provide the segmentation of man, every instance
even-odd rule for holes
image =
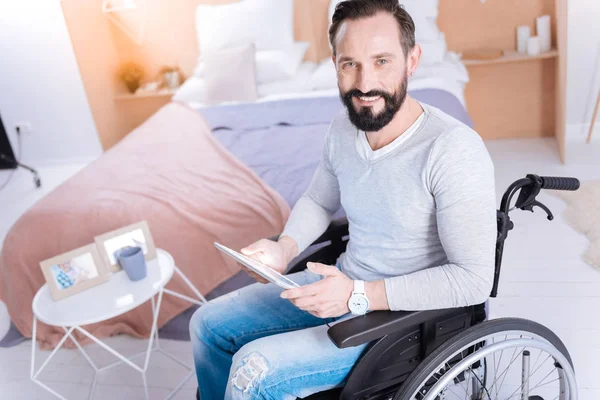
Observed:
[[[493,281],[496,213],[493,165],[481,139],[474,131],[436,109],[418,102],[407,95],[407,79],[418,67],[422,49],[415,44],[413,20],[395,0],[349,0],[337,5],[329,34],[340,91],[346,110],[334,119],[327,134],[320,164],[307,191],[295,206],[278,242],[262,239],[241,251],[283,273],[291,259],[306,248],[326,230],[334,213],[343,206],[349,221],[350,238],[346,250],[334,266],[309,263],[307,270],[289,276],[303,287],[284,291],[273,285],[252,285],[200,307],[190,324],[200,399],[293,399],[342,385],[365,346],[339,349],[327,338],[328,324],[346,316],[359,315],[372,310],[416,310],[465,306],[484,302],[489,295]]]

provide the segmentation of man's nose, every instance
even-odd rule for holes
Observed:
[[[356,88],[360,90],[361,92],[366,93],[376,88],[376,83],[375,74],[372,68],[364,67],[360,69],[357,77]]]

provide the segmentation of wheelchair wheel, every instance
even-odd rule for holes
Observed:
[[[563,343],[552,331],[540,324],[529,320],[514,318],[504,318],[482,322],[469,328],[445,342],[419,364],[395,395],[393,400],[535,400],[577,400],[577,387],[571,358]]]

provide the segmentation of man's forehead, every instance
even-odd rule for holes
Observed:
[[[376,53],[381,52],[392,51],[401,49],[401,44],[399,39],[400,31],[397,23],[394,17],[388,14],[380,13],[372,17],[345,21],[340,25],[337,36],[336,51],[340,52],[353,50],[357,46],[363,47],[368,47],[370,52]]]

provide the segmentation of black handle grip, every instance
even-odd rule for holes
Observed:
[[[580,182],[577,178],[561,177],[540,177],[542,181],[541,187],[542,189],[559,190],[564,190],[573,191],[578,190],[580,186]]]

